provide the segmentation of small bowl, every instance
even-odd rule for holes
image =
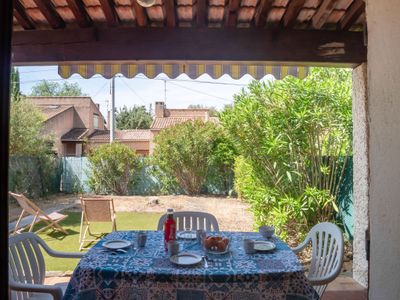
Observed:
[[[259,232],[264,238],[268,238],[267,239],[272,237],[275,232],[275,228],[272,226],[260,226],[259,228]]]

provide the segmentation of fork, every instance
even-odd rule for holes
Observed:
[[[204,261],[204,267],[207,268],[208,268],[208,264],[207,257],[206,256],[202,256],[202,258]]]

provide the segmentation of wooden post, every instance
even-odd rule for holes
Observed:
[[[13,8],[12,0],[2,0],[0,7],[0,68],[0,200],[0,267],[0,299],[8,299],[8,212],[8,188],[9,138],[10,99],[10,79],[11,57],[11,42],[12,30]]]

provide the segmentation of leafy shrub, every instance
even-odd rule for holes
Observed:
[[[211,179],[211,177],[218,178],[225,184],[226,176],[225,170],[232,170],[233,162],[233,157],[229,157],[232,151],[224,151],[230,147],[222,127],[211,122],[190,121],[166,129],[162,131],[156,136],[155,141],[156,145],[153,156],[153,160],[156,172],[160,177],[160,181],[165,185],[176,191],[182,190],[186,193],[191,195],[200,193]]]
[[[288,76],[284,80],[267,83],[254,82],[240,94],[235,96],[235,105],[225,110],[221,116],[221,122],[235,142],[235,147],[242,156],[236,160],[235,171],[235,186],[239,195],[251,203],[258,224],[271,223],[279,228],[283,237],[297,237],[308,230],[319,221],[334,220],[334,213],[337,209],[335,201],[346,164],[347,157],[351,154],[352,132],[351,101],[351,74],[348,70],[315,68],[306,79],[301,80]]]
[[[110,193],[118,195],[127,195],[129,186],[134,183],[135,175],[140,170],[141,166],[137,155],[131,148],[126,145],[114,142],[115,143],[103,145],[97,148],[92,149],[88,157],[89,161],[89,166],[88,183],[91,189],[96,193]]]

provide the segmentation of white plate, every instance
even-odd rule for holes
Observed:
[[[267,251],[271,251],[275,249],[276,247],[277,246],[273,243],[268,241],[264,241],[256,240],[254,243],[254,249],[257,251],[265,252]]]
[[[102,246],[106,248],[111,250],[122,249],[126,248],[132,245],[132,243],[128,241],[124,240],[112,240],[104,242]]]
[[[202,257],[196,254],[185,252],[181,252],[183,253],[180,253],[171,257],[170,256],[170,261],[175,264],[177,265],[184,266],[190,266],[195,265],[201,262],[202,261]]]
[[[181,231],[177,233],[177,237],[183,239],[193,240],[197,238],[196,233],[197,232],[189,231]]]

